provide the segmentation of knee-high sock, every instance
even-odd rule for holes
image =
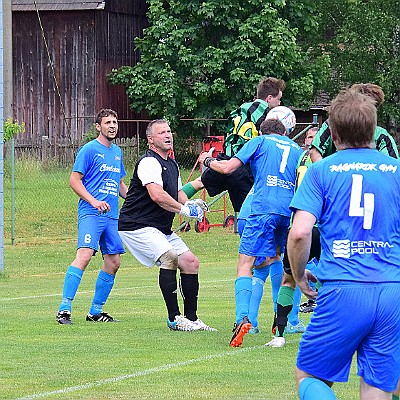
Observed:
[[[272,299],[274,307],[274,312],[278,311],[277,310],[277,303],[278,295],[280,288],[282,280],[283,272],[283,263],[281,260],[277,260],[269,265],[270,271],[270,276],[272,288]]]
[[[243,276],[239,277],[235,280],[235,288],[236,310],[236,323],[240,323],[245,316],[248,316],[249,312],[249,307],[250,299],[252,291],[252,277]]]
[[[102,307],[106,302],[108,298],[114,284],[115,278],[115,274],[109,274],[100,269],[96,282],[94,297],[92,303],[89,313],[93,315],[102,313]]]
[[[175,316],[180,315],[177,296],[177,281],[176,277],[177,271],[160,268],[159,275],[159,286],[163,296],[167,309],[168,313],[168,317],[171,322],[175,320]]]
[[[258,316],[260,305],[264,290],[264,285],[269,273],[269,265],[261,268],[254,268],[252,280],[252,292],[249,305],[249,312],[248,317],[253,327],[258,327]]]
[[[197,321],[197,313],[198,297],[199,287],[198,274],[186,274],[180,273],[180,288],[181,292],[184,302],[184,313],[187,318],[192,321]]]
[[[299,396],[300,400],[336,400],[336,396],[330,387],[325,383],[321,380],[314,378],[309,377],[302,380],[299,386]]]
[[[60,311],[66,310],[71,312],[72,306],[72,301],[75,296],[83,275],[84,271],[77,268],[71,265],[67,270],[64,282],[63,290],[62,299],[59,310]]]
[[[293,303],[293,299],[294,289],[290,287],[286,286],[281,286],[279,292],[276,317],[277,332],[276,333],[277,336],[284,336],[284,331],[286,327],[288,319],[288,316],[292,308]]]
[[[298,316],[300,304],[302,293],[298,286],[296,286],[293,297],[293,306],[288,318],[290,324],[294,326],[298,324],[299,320]]]

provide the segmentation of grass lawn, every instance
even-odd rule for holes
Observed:
[[[270,284],[267,280],[259,320],[261,334],[246,336],[242,347],[237,349],[229,347],[234,319],[234,303],[233,284],[236,274],[238,237],[230,228],[212,227],[208,232],[196,233],[194,229],[180,234],[200,260],[199,317],[219,332],[171,332],[166,325],[166,310],[158,285],[158,268],[144,268],[129,254],[124,255],[114,288],[104,309],[122,322],[113,324],[89,323],[84,320],[93,296],[95,279],[101,264],[101,258],[98,254],[87,268],[73,304],[73,326],[59,326],[54,319],[60,302],[65,271],[75,254],[77,198],[68,187],[69,170],[45,171],[34,165],[25,170],[17,169],[16,192],[16,245],[10,245],[10,181],[5,181],[5,272],[0,277],[0,399],[164,399],[181,398],[204,399],[248,399],[285,400],[297,398],[293,373],[300,334],[288,335],[286,348],[274,349],[262,347],[270,338],[270,328],[273,318]],[[359,399],[358,379],[353,365],[348,383],[333,386],[339,400]],[[208,214],[211,223],[222,222],[221,212]],[[306,323],[309,318],[307,314],[303,316]]]

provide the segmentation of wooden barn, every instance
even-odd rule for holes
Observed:
[[[49,148],[74,146],[81,141],[82,137],[93,125],[93,118],[100,108],[111,108],[117,110],[120,120],[141,118],[129,110],[129,103],[123,87],[118,87],[108,84],[106,76],[112,69],[125,65],[134,65],[140,56],[134,50],[133,39],[138,36],[142,36],[143,29],[147,26],[147,5],[145,0],[107,0],[103,1],[77,0],[12,0],[13,100],[13,118],[25,123],[26,132],[17,136],[16,147],[30,146],[41,147],[43,140],[47,140]],[[122,135],[133,136],[127,130],[135,128],[127,124]]]

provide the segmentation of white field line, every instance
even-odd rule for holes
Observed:
[[[14,301],[25,300],[37,299],[49,297],[60,297],[62,293],[54,293],[52,294],[43,294],[32,296],[24,296],[8,298],[0,298],[0,302]],[[113,293],[117,292],[137,290],[152,288],[154,288],[157,283],[156,281],[155,284],[150,286],[141,286],[126,288],[113,288]],[[226,282],[232,282],[232,279],[224,279],[222,280],[207,281],[201,283],[201,287],[205,287],[210,284]],[[79,291],[79,294],[93,294],[93,290],[87,290],[85,291]]]
[[[94,381],[84,384],[48,392],[37,393],[16,399],[17,400],[28,400],[47,397],[55,395],[69,393],[107,384],[114,383],[124,380],[155,374],[168,370],[192,364],[210,360],[230,356],[235,356],[241,353],[264,348],[264,346],[251,347],[238,349],[227,352],[204,356],[199,358],[170,364],[163,365],[134,373],[111,378]]]

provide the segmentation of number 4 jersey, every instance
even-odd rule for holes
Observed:
[[[291,203],[291,210],[304,210],[316,216],[321,236],[321,259],[316,274],[321,281],[332,280],[342,280],[362,282],[400,282],[400,162],[375,150],[369,149],[347,149],[338,152],[310,166]]]

